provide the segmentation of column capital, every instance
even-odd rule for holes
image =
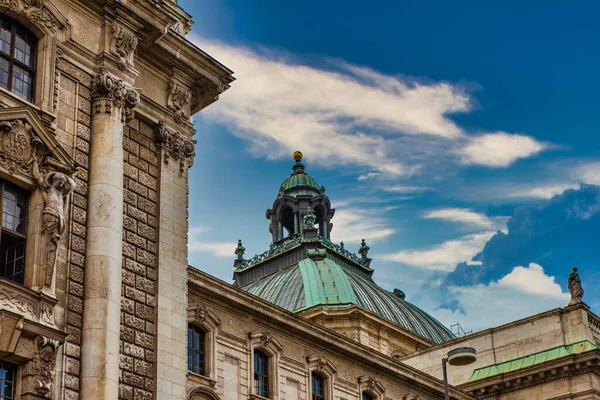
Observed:
[[[121,118],[128,121],[133,118],[133,109],[139,104],[140,100],[139,90],[127,84],[121,79],[110,73],[105,66],[101,66],[92,81],[92,85],[91,96],[94,103],[94,110],[96,115],[102,113],[111,114],[114,106],[117,113],[121,113]]]
[[[164,151],[164,162],[168,164],[169,157],[179,162],[180,172],[183,172],[188,169],[193,165],[193,159],[195,155],[195,147],[196,141],[187,138],[179,132],[167,128],[163,121],[159,121],[155,128],[156,140]]]

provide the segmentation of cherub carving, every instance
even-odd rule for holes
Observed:
[[[40,166],[37,156],[33,156],[33,161],[32,170],[34,179],[42,190],[42,194],[44,203],[44,208],[42,212],[42,232],[46,238],[46,266],[44,287],[50,289],[55,268],[58,244],[66,227],[66,222],[65,218],[67,205],[65,199],[74,189],[76,184],[73,179],[61,172],[50,172],[43,176],[40,170]]]

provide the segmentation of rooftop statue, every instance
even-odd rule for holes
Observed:
[[[579,276],[577,272],[577,268],[573,267],[572,271],[570,274],[568,281],[568,288],[571,295],[571,300],[569,304],[570,305],[582,303],[582,298],[584,293]]]

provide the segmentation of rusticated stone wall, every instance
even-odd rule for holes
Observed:
[[[151,399],[154,388],[155,333],[155,299],[156,281],[157,223],[158,157],[152,128],[144,122],[134,119],[125,127],[123,140],[124,154],[123,264],[122,287],[121,330],[120,354],[121,352],[119,398],[128,400]]]
[[[59,91],[57,113],[57,139],[67,148],[72,150],[72,156],[80,166],[74,176],[76,187],[72,197],[72,206],[69,218],[69,259],[66,283],[66,325],[65,329],[68,334],[64,347],[64,400],[74,400],[79,398],[79,387],[82,315],[83,311],[83,294],[86,224],[88,165],[88,161],[90,134],[90,106],[91,96],[90,92],[91,76],[64,60],[59,60],[57,78],[59,85]]]

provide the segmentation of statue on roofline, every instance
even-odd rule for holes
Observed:
[[[577,268],[573,267],[572,271],[570,274],[568,281],[568,288],[571,295],[571,300],[569,305],[572,305],[582,303],[582,298],[584,293],[579,276],[577,272]]]

